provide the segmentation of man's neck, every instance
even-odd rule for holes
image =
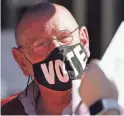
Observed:
[[[40,98],[41,96],[41,103],[42,103],[41,107],[43,111],[44,115],[47,114],[59,115],[63,113],[62,112],[66,106],[68,106],[71,100],[71,89],[66,91],[57,91],[49,89],[43,86],[39,85],[39,87],[41,95]]]

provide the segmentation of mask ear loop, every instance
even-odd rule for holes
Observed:
[[[27,98],[27,94],[29,83],[31,76],[29,76],[27,83],[25,95]]]
[[[33,79],[32,80],[32,76],[31,78],[33,85],[33,95],[35,106],[35,112],[37,110],[40,114],[40,111],[37,106],[37,102],[40,94],[40,91],[36,97],[35,94],[34,83],[35,83]]]
[[[40,91],[38,94],[36,98],[36,100],[35,100],[34,87],[34,81],[30,75],[29,76],[26,88],[25,96],[27,97],[27,93],[29,84],[30,79],[30,77],[33,83],[33,95],[35,103],[35,111],[37,109],[40,114],[40,111],[37,107],[36,105],[38,98],[40,94]],[[24,55],[27,60],[32,64],[30,60],[28,60],[28,58]],[[21,48],[19,45],[19,50]],[[23,51],[22,53],[24,54]]]

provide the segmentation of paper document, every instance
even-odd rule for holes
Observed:
[[[100,64],[100,66],[109,79],[113,80],[115,83],[119,92],[119,103],[124,109],[124,22],[122,22],[120,26],[112,40],[110,44],[102,58]]]

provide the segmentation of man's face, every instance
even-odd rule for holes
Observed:
[[[85,27],[83,27],[80,29],[76,29],[78,25],[74,24],[73,23],[76,23],[69,19],[71,19],[70,16],[71,18],[70,14],[68,17],[69,17],[67,21],[66,19],[63,25],[63,22],[60,20],[64,20],[63,17],[59,17],[58,21],[51,19],[51,21],[55,22],[55,24],[52,28],[49,24],[46,29],[46,26],[43,26],[46,24],[45,20],[40,20],[42,21],[32,19],[24,21],[24,22],[18,30],[20,33],[18,37],[20,41],[19,42],[20,49],[16,48],[13,48],[12,51],[14,57],[16,61],[17,61],[25,76],[29,76],[29,75],[35,78],[34,75],[33,68],[32,64],[35,64],[44,60],[53,50],[61,45],[68,45],[69,42],[70,44],[69,45],[73,45],[78,43],[81,41],[84,47],[86,48],[87,56],[89,56],[88,35],[87,31]],[[59,42],[61,38],[65,38],[63,41]],[[70,32],[74,32],[72,33],[71,34],[71,38],[69,35]],[[72,24],[70,27],[70,25],[72,22]],[[64,16],[66,14],[65,12]],[[71,43],[70,40],[72,40]],[[70,20],[71,22],[70,24]],[[61,35],[60,33],[61,31]]]
[[[47,58],[48,54],[49,56],[51,52],[56,48],[62,45],[66,45],[69,46],[74,45],[80,42],[83,42],[81,43],[85,46],[87,45],[85,45],[88,39],[86,35],[86,28],[84,28],[81,30],[77,29],[79,28],[75,28],[71,31],[65,30],[60,30],[57,34],[53,34],[50,36],[46,34],[42,33],[42,35],[39,35],[39,38],[35,38],[34,35],[33,37],[35,31],[30,34],[30,37],[32,34],[32,37],[29,39],[25,39],[28,40],[24,42],[28,43],[24,45],[26,46],[21,46],[20,50],[19,50],[23,59],[17,60],[18,61],[22,60],[22,62],[25,61],[25,65],[21,65],[21,63],[19,63],[21,68],[23,71],[26,76],[27,76],[27,74],[32,75],[34,78],[34,74],[32,64],[35,64],[42,61],[46,58]],[[80,36],[81,36],[79,31],[82,31],[82,34],[84,34],[82,38],[82,40]],[[85,51],[88,51],[88,47],[86,47],[87,50]],[[25,74],[25,72],[26,72],[28,73]],[[37,35],[37,30],[36,33]],[[71,36],[70,34],[71,32]],[[87,53],[88,55],[88,52]]]

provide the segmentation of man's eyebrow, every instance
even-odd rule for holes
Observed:
[[[26,38],[27,40],[24,46],[22,47],[27,48],[32,47],[30,46],[34,44],[33,43],[37,41],[39,39],[36,35],[36,37],[30,38],[28,37]]]
[[[49,39],[47,39],[48,37],[41,36],[39,37],[34,37],[31,42],[29,40],[28,43],[29,43],[28,46],[30,47],[34,45],[35,44],[39,44],[49,41]],[[51,36],[51,38],[52,38],[52,37]]]
[[[76,28],[75,29],[71,31],[66,29],[64,30],[60,30],[59,33],[61,33],[60,38],[62,36],[66,38],[70,36],[72,34],[78,29],[80,28],[78,27]]]

